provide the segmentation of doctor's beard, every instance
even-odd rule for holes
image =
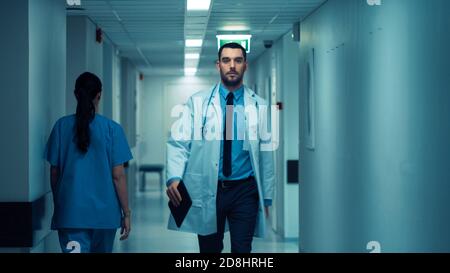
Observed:
[[[221,75],[221,79],[223,83],[226,87],[235,87],[239,86],[242,82],[243,77],[243,73],[241,74],[240,74],[237,72],[234,73],[237,75],[233,80],[228,79],[227,74],[225,74],[221,69],[220,73]]]

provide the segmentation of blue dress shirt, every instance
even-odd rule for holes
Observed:
[[[242,87],[234,91],[234,104],[233,127],[232,134],[233,138],[232,145],[232,173],[229,177],[225,177],[222,170],[223,164],[223,145],[225,141],[221,140],[220,158],[219,165],[219,180],[238,180],[247,178],[254,175],[251,162],[249,151],[243,149],[245,130],[244,89],[244,85]],[[219,89],[220,97],[220,101],[223,117],[223,124],[225,124],[226,112],[226,100],[227,96],[230,92],[221,84]]]

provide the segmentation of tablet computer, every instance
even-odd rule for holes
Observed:
[[[178,185],[177,189],[181,196],[182,200],[179,206],[177,207],[174,206],[170,200],[168,204],[172,215],[173,216],[176,223],[177,227],[181,226],[192,204],[192,201],[186,188],[183,181],[181,181]]]

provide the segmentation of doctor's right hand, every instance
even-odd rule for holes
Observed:
[[[175,180],[169,185],[166,191],[167,194],[170,200],[175,207],[177,207],[179,206],[182,199],[180,194],[177,188],[180,182],[179,180]]]

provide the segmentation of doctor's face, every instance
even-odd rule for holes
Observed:
[[[220,57],[220,60],[218,60],[216,66],[220,73],[223,84],[227,87],[231,87],[231,88],[240,86],[242,84],[243,78],[245,72],[247,67],[247,63],[244,57],[241,49],[237,48],[238,49],[230,48],[224,48]]]

